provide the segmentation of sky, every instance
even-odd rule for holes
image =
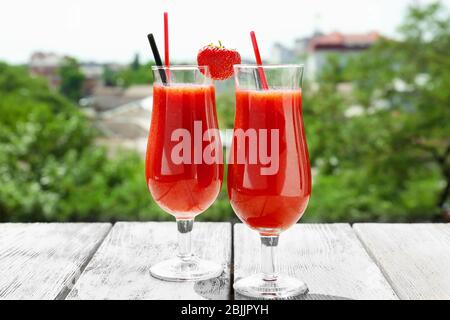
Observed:
[[[0,59],[12,63],[25,63],[34,51],[54,52],[73,56],[83,61],[112,62],[126,63],[132,60],[135,53],[139,53],[142,60],[151,59],[151,54],[146,36],[150,32],[154,32],[161,51],[163,47],[163,11],[169,11],[170,47],[170,56],[172,61],[195,61],[198,50],[204,45],[221,40],[224,45],[230,48],[236,48],[244,58],[252,58],[252,49],[249,32],[255,30],[263,59],[268,56],[273,42],[279,42],[290,47],[296,38],[309,35],[316,29],[326,32],[338,31],[349,33],[376,31],[389,36],[395,36],[396,28],[402,20],[407,6],[414,2],[429,3],[433,0],[247,0],[104,0],[2,0],[0,4]],[[447,7],[450,7],[450,0],[443,0]]]

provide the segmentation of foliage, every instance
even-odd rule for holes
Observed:
[[[219,126],[222,129],[232,129],[234,125],[235,103],[235,96],[231,93],[221,93],[216,96],[216,104]]]
[[[104,65],[102,76],[103,84],[108,87],[118,86],[121,85],[118,72],[111,68],[110,66],[106,65],[105,67]]]
[[[135,154],[121,152],[122,156],[115,159],[109,159],[106,152],[103,148],[95,146],[94,141],[95,134],[89,122],[71,102],[58,94],[50,91],[42,80],[30,78],[25,69],[8,66],[2,63],[0,69],[0,220],[5,221],[104,220],[149,218],[158,219],[160,213],[151,202],[142,174],[143,170],[142,160]]]
[[[83,92],[83,84],[85,78],[78,65],[78,62],[73,58],[66,57],[63,62],[59,69],[59,75],[61,80],[59,89],[61,94],[62,94],[72,101],[77,103],[82,98]]]
[[[132,85],[137,85],[142,84],[149,85],[153,83],[153,78],[151,68],[154,65],[151,61],[141,65],[139,55],[136,54],[131,64],[119,70],[114,70],[107,66],[105,66],[102,77],[103,81],[106,86],[117,86],[128,87]]]
[[[335,57],[331,57],[319,80],[318,91],[305,90],[304,112],[313,163],[317,171],[314,181],[313,195],[306,219],[317,221],[369,221],[373,220],[392,221],[412,221],[438,218],[448,203],[450,178],[450,76],[448,72],[450,65],[450,17],[438,3],[423,7],[412,6],[400,29],[402,41],[384,40],[349,64],[347,70],[343,70]],[[340,85],[349,79],[353,80],[353,91],[347,95],[341,92]],[[352,116],[349,112],[349,105],[360,112]]]
[[[138,84],[153,84],[153,78],[151,70],[152,63],[150,62],[140,66],[136,69],[132,66],[126,68],[120,71],[119,71],[118,75],[119,81],[121,85],[127,87],[131,85]]]
[[[139,54],[135,54],[134,58],[130,66],[130,69],[135,70],[135,71],[140,69],[140,67],[141,67]]]

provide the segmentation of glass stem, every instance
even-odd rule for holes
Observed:
[[[275,257],[275,253],[278,243],[279,236],[261,236],[261,267],[263,275],[263,279],[267,281],[274,281],[277,279],[276,268]]]
[[[177,219],[178,239],[178,257],[183,260],[188,261],[193,257],[191,250],[191,232],[193,228],[193,224],[194,220],[192,219]]]

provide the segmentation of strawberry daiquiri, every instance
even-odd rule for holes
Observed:
[[[221,188],[223,177],[222,149],[218,127],[215,105],[215,93],[213,83],[206,66],[154,66],[152,70],[155,81],[153,87],[153,105],[151,123],[147,146],[146,161],[146,181],[150,192],[154,200],[163,210],[176,218],[178,234],[178,253],[176,257],[156,263],[149,269],[153,277],[169,281],[198,281],[218,277],[224,270],[220,263],[198,258],[191,252],[191,231],[193,230],[194,218],[209,208],[215,200]]]
[[[163,210],[176,218],[178,236],[178,253],[176,257],[153,264],[150,268],[150,274],[159,279],[169,281],[200,281],[218,277],[223,271],[222,261],[212,261],[199,258],[191,252],[191,237],[195,217],[205,211],[213,204],[221,189],[223,178],[223,155],[216,113],[214,79],[220,80],[233,76],[233,62],[240,63],[240,57],[237,51],[230,51],[223,48],[213,51],[199,50],[199,65],[187,65],[171,66],[169,62],[169,32],[168,13],[164,13],[164,66],[153,33],[147,35],[156,65],[152,67],[153,79],[153,105],[150,129],[147,144],[145,174],[148,188],[154,200]],[[168,235],[156,232],[155,237]]]
[[[147,147],[146,178],[149,189],[154,199],[160,207],[177,218],[192,218],[204,211],[214,202],[220,190],[223,177],[223,163],[206,164],[202,159],[195,161],[196,151],[202,151],[215,139],[211,137],[207,140],[203,139],[202,145],[197,145],[192,140],[187,142],[190,149],[190,159],[181,163],[171,156],[178,143],[178,139],[173,139],[173,135],[177,130],[182,129],[189,134],[190,139],[195,139],[194,130],[195,124],[199,125],[201,136],[207,129],[218,129],[215,102],[215,93],[213,85],[184,85],[176,84],[169,86],[155,84],[153,91],[154,102],[150,133]],[[194,150],[195,146],[199,150]]]
[[[274,253],[281,233],[296,223],[302,216],[307,206],[311,193],[311,170],[302,115],[302,97],[301,84],[303,72],[303,65],[262,65],[254,31],[251,34],[257,65],[234,65],[234,74],[236,89],[236,111],[232,144],[228,169],[228,193],[231,204],[238,217],[247,225],[259,233],[261,242],[261,272],[237,280],[234,284],[235,291],[242,295],[254,298],[280,298],[293,297],[304,294],[308,291],[307,285],[298,279],[277,273]]]
[[[237,159],[229,165],[228,180],[228,193],[233,208],[236,213],[247,225],[265,234],[278,234],[298,221],[306,208],[311,192],[311,183],[310,166],[301,112],[301,89],[291,90],[245,90],[237,89],[236,94],[236,103],[235,132],[240,129],[246,133],[250,129],[256,132],[278,133],[278,140],[271,137],[265,138],[269,142],[276,142],[278,147],[269,143],[268,150],[275,165],[272,175],[260,170],[269,166],[258,156],[256,163],[237,163]],[[238,137],[234,135],[232,150],[236,159],[238,152],[245,152],[245,158],[250,159],[251,143],[261,146],[260,135],[253,136],[248,134],[244,146],[238,146]],[[256,136],[255,142],[250,140]]]

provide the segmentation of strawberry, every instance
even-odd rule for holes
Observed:
[[[199,66],[208,66],[211,77],[215,80],[224,80],[230,78],[233,74],[233,64],[241,64],[241,59],[240,55],[236,50],[232,49],[228,49],[223,46],[219,40],[219,46],[217,46],[210,44],[206,46],[199,50],[197,57],[197,61]]]

